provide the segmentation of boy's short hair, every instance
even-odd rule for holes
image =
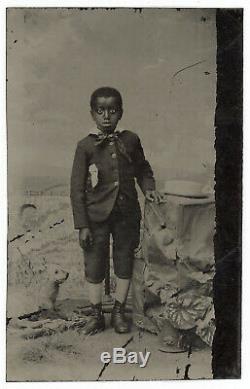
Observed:
[[[120,92],[114,88],[110,87],[103,87],[96,89],[92,94],[90,99],[90,103],[91,109],[94,109],[96,100],[99,97],[115,97],[117,101],[118,106],[122,109],[123,101],[122,103],[122,98]]]

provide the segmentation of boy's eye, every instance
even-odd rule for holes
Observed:
[[[99,114],[103,114],[105,111],[106,110],[100,107],[97,107],[96,109],[96,113]],[[118,111],[117,110],[116,108],[111,108],[109,109],[108,110],[109,114],[114,114]]]

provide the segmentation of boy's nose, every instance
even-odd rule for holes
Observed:
[[[105,119],[110,117],[109,110],[105,109],[107,110],[104,110],[104,117]]]

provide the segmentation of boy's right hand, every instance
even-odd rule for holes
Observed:
[[[93,243],[93,238],[91,232],[89,228],[83,228],[79,230],[79,243],[82,249],[88,249]]]

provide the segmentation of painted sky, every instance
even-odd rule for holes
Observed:
[[[98,86],[109,85],[121,90],[124,102],[124,113],[121,126],[138,133],[144,146],[146,155],[151,162],[158,178],[165,179],[187,175],[193,178],[211,175],[214,158],[214,117],[216,93],[216,36],[215,11],[198,9],[188,10],[165,9],[161,10],[148,9],[141,12],[128,9],[107,10],[49,9],[10,9],[7,18],[7,68],[8,88],[7,92],[8,120],[9,184],[12,189],[28,176],[58,176],[67,181],[69,177],[76,143],[87,134],[92,122],[89,113],[89,96]]]

